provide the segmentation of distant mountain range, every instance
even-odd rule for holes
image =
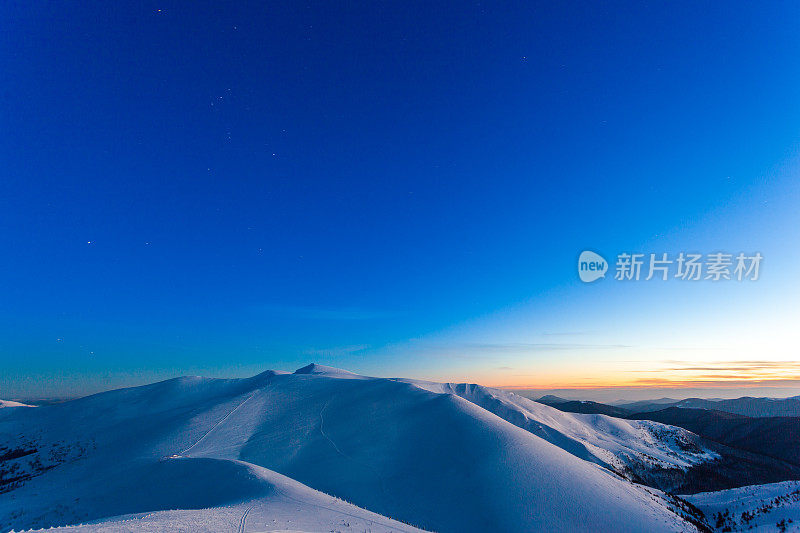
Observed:
[[[621,408],[630,413],[639,413],[660,410],[671,407],[702,409],[721,411],[751,417],[800,417],[800,395],[784,399],[745,397],[734,399],[710,399],[690,398],[682,400],[665,399],[654,401],[644,401],[615,404],[615,407]]]
[[[668,398],[609,404],[586,401],[569,400],[552,395],[548,395],[538,398],[533,398],[538,402],[553,406],[558,406],[562,410],[570,412],[585,412],[580,409],[595,409],[599,412],[613,416],[624,416],[632,414],[662,410],[671,407],[712,410],[752,417],[800,417],[800,396],[779,399],[762,397],[743,397],[735,399],[710,399],[690,398],[681,400]],[[579,404],[585,404],[582,408]]]
[[[630,414],[628,410],[618,407],[610,405],[587,400],[567,400],[551,395],[540,397],[537,401],[557,408],[563,411],[568,412],[588,414],[603,414],[611,416],[623,418]]]
[[[547,395],[538,400],[565,412],[597,412],[628,419],[649,420],[684,428],[723,447],[715,448],[712,443],[707,445],[721,455],[726,466],[721,465],[713,471],[704,472],[704,465],[697,465],[698,478],[712,479],[729,470],[723,477],[735,479],[739,477],[743,485],[797,479],[797,469],[800,465],[800,416],[773,416],[769,413],[792,413],[800,411],[800,401],[797,397],[778,399],[745,397],[731,400],[705,400],[693,398],[685,400],[664,399],[653,402],[636,402],[612,406],[595,402],[578,402]],[[722,484],[726,484],[726,479],[716,479]],[[736,472],[746,463],[746,469]]]

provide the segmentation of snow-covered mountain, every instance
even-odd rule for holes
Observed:
[[[583,459],[594,462],[633,480],[649,480],[666,472],[685,469],[690,466],[718,458],[716,453],[705,448],[697,435],[681,428],[645,420],[627,420],[599,414],[584,414],[568,413],[507,391],[471,384],[445,384],[416,381],[408,381],[433,392],[455,394],[493,413],[507,421]]]
[[[800,481],[785,482],[743,487],[721,491],[702,493],[683,497],[705,513],[707,523],[717,531],[743,531],[765,533],[800,531]]]
[[[514,531],[696,531],[676,499],[618,476],[613,470],[644,468],[651,461],[659,467],[680,468],[714,456],[694,443],[690,433],[658,423],[620,420],[601,415],[573,415],[498,390],[477,386],[366,377],[311,364],[292,374],[269,371],[247,379],[179,378],[142,387],[122,389],[37,409],[3,409],[0,413],[0,531],[93,522],[89,530],[271,531],[293,529],[299,531],[415,531],[412,526],[440,532]]]

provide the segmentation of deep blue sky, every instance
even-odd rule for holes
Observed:
[[[608,293],[577,283],[574,261],[581,250],[658,252],[688,249],[770,252],[774,272],[791,271],[797,239],[797,172],[793,164],[800,132],[800,7],[797,3],[693,2],[566,3],[272,2],[4,2],[0,8],[0,247],[0,396],[72,394],[187,373],[238,375],[273,367],[291,369],[312,360],[369,372],[457,379],[513,367],[500,358],[440,357],[437,352],[504,344],[628,346],[626,326],[596,320],[587,330],[617,333],[597,340],[545,342],[535,335],[587,334],[547,322],[554,316],[573,317],[599,298],[614,312],[655,295]],[[522,306],[527,309],[500,321],[518,333],[462,341],[482,328],[495,331],[497,312]],[[744,306],[755,295],[703,294],[699,290],[685,297]],[[759,300],[765,309],[783,309],[789,298],[785,285]],[[548,364],[559,357],[540,346],[514,360]],[[414,342],[433,338],[437,348],[414,351]],[[635,331],[658,329],[656,317]]]

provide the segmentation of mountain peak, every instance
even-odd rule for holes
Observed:
[[[306,374],[339,375],[355,376],[357,375],[346,370],[314,363],[310,364],[296,370],[293,374]]]
[[[567,403],[569,400],[553,395],[545,395],[536,400],[540,403],[550,404],[554,404]]]

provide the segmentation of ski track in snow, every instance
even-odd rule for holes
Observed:
[[[330,402],[329,400],[322,408],[319,413],[320,423],[319,430],[321,434],[331,445],[337,453],[349,460],[354,462],[358,462],[341,451],[334,441],[325,433],[324,428],[324,418],[323,414],[328,405]]]
[[[387,490],[385,484],[385,480],[379,469],[370,464],[354,459],[343,452],[324,430],[324,418],[323,413],[330,403],[329,399],[322,408],[319,413],[320,421],[320,425],[319,430],[321,434],[331,445],[337,453],[348,460],[360,465],[373,471],[378,479],[381,490],[385,497],[395,500]]]
[[[233,414],[250,400],[258,391],[258,389],[252,393],[244,400],[220,420],[216,423],[202,436],[193,444],[181,452],[177,455],[182,455],[186,454],[193,448],[197,446],[201,442],[205,439],[216,429],[223,423]]]
[[[240,519],[238,530],[238,533],[245,533],[246,529],[246,523],[248,515],[256,505],[254,504],[248,507],[244,512]]]

